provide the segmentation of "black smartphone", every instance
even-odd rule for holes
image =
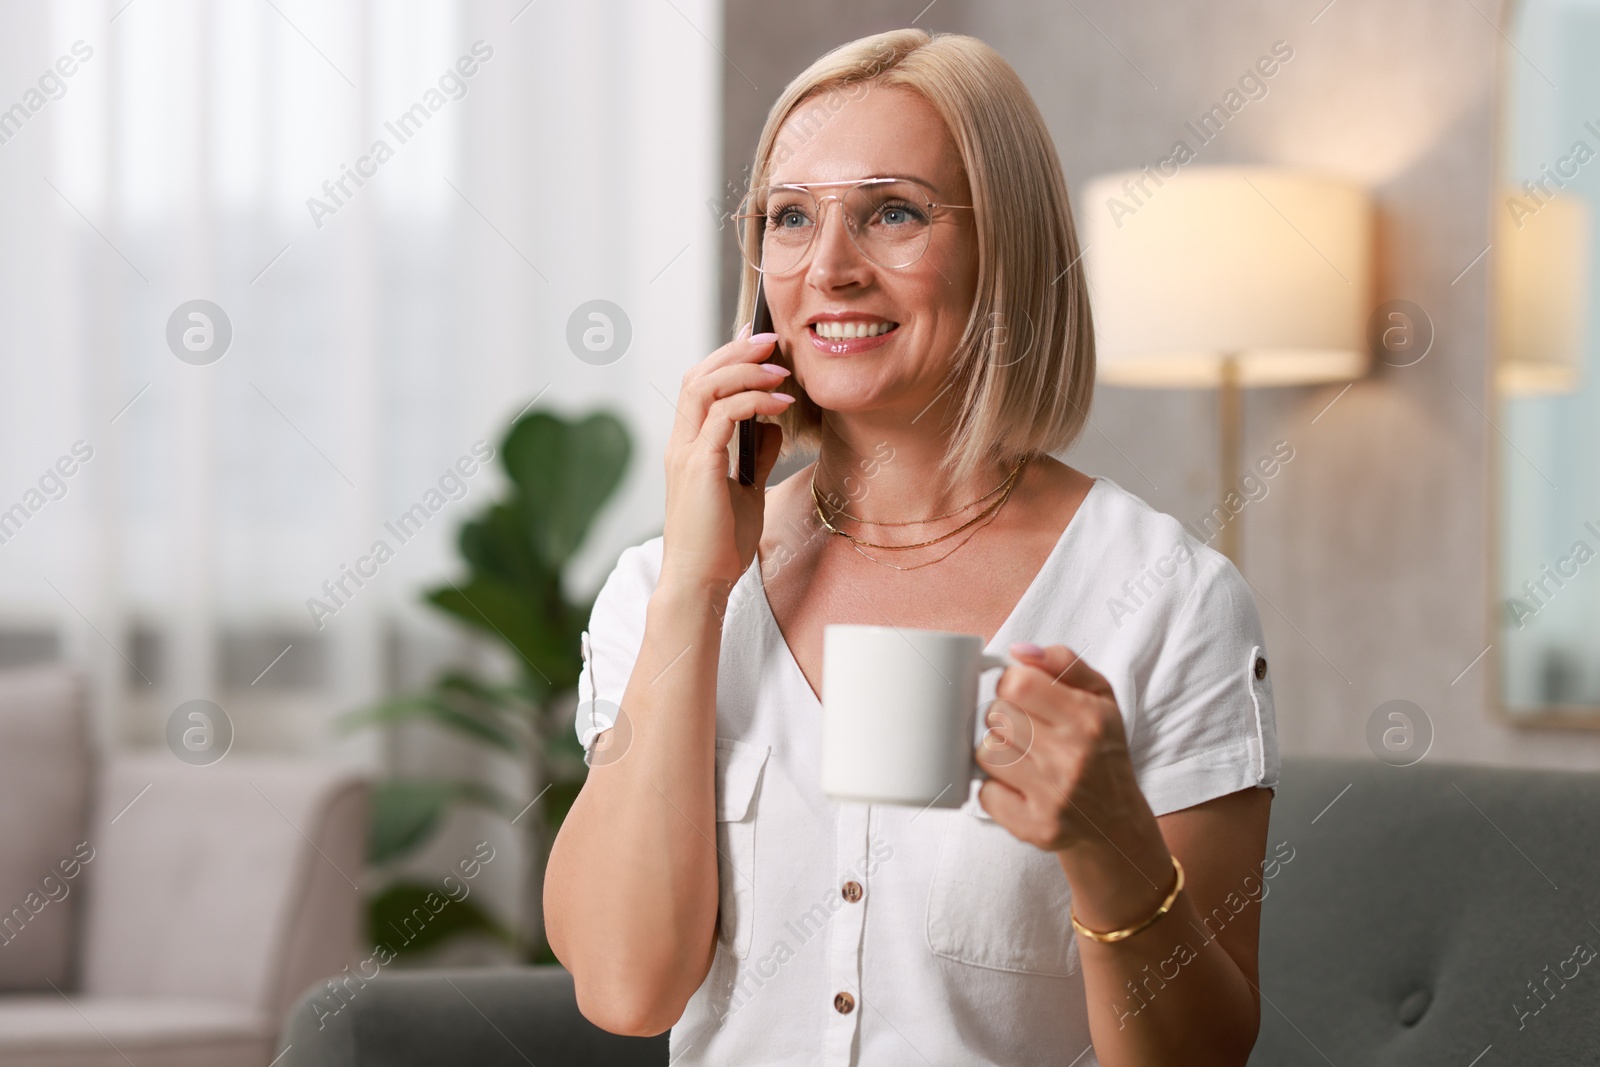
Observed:
[[[742,486],[755,484],[756,456],[758,444],[757,418],[740,420],[738,431],[738,481]],[[764,293],[763,279],[758,277],[755,304],[751,331],[752,335],[773,331],[773,321]],[[774,355],[778,349],[774,344]]]

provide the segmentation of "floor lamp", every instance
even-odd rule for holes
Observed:
[[[1224,508],[1241,470],[1240,391],[1250,387],[1338,382],[1362,377],[1369,365],[1368,318],[1371,312],[1372,211],[1362,186],[1325,174],[1268,167],[1173,167],[1170,177],[1151,167],[1105,175],[1090,181],[1082,198],[1084,257],[1096,334],[1098,381],[1106,385],[1154,388],[1217,388],[1219,395],[1218,483]],[[1221,552],[1239,563],[1237,516],[1230,514],[1220,531]]]

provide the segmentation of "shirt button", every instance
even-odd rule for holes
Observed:
[[[1258,657],[1255,662],[1254,667],[1254,672],[1255,678],[1259,680],[1264,678],[1267,671],[1267,664],[1264,657]]]
[[[845,899],[850,902],[856,902],[860,900],[863,894],[863,890],[860,884],[852,880],[845,883],[842,888],[842,894]]]
[[[834,1006],[837,1012],[841,1014],[849,1014],[853,1009],[855,1002],[853,996],[847,992],[839,992],[834,999]]]

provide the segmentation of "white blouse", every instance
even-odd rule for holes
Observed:
[[[831,801],[819,792],[820,704],[789,650],[766,599],[759,556],[732,590],[725,615],[719,667],[715,767],[720,899],[718,942],[710,972],[670,1032],[673,1065],[997,1065],[1087,1067],[1094,1064],[1078,946],[1069,920],[1070,888],[1055,855],[1019,841],[982,811],[974,791],[960,810]],[[1280,774],[1273,701],[1260,620],[1249,587],[1230,561],[1112,480],[1099,476],[1035,578],[986,650],[999,655],[1014,641],[1068,645],[1111,683],[1123,717],[1138,783],[1157,816],[1249,787],[1275,788]],[[620,705],[641,642],[648,600],[659,576],[664,541],[659,536],[624,551],[592,608],[576,729],[586,748],[611,721],[601,709]],[[981,704],[993,700],[998,671],[980,679]],[[1129,996],[1118,1015],[1139,1007]]]

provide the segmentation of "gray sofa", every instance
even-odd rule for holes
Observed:
[[[1251,1065],[1333,1064],[1339,1067],[1501,1067],[1508,1064],[1600,1064],[1600,958],[1588,962],[1577,946],[1600,947],[1600,775],[1509,770],[1431,763],[1399,770],[1377,761],[1286,759],[1271,822],[1262,934],[1262,1029]],[[514,970],[412,974],[378,978],[335,1017],[318,1016],[305,1001],[295,1010],[279,1047],[293,1045],[284,1067],[402,1067],[449,1062],[484,1067],[667,1064],[667,1038],[619,1038],[594,1028],[575,1009],[570,978],[557,967]]]
[[[354,956],[362,915],[360,893],[345,877],[358,878],[365,855],[368,790],[359,773],[314,761],[231,754],[210,766],[191,766],[163,747],[152,752],[95,751],[88,737],[85,679],[67,667],[47,666],[0,672],[0,1067],[267,1067],[291,1004],[319,976],[336,973]]]

